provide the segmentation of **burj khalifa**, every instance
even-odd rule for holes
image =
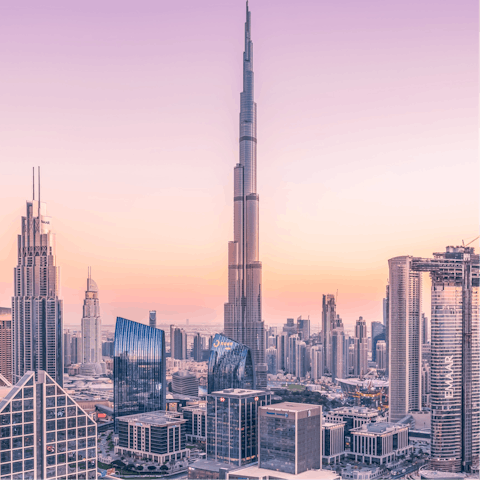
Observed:
[[[228,243],[228,301],[225,305],[224,314],[224,331],[225,335],[249,347],[253,355],[257,388],[266,388],[267,376],[267,366],[265,362],[265,344],[264,323],[262,319],[261,273],[262,265],[259,259],[259,197],[257,193],[257,130],[256,126],[257,108],[254,98],[253,46],[251,39],[251,14],[247,1],[245,31],[245,50],[243,56],[243,91],[240,96],[240,104],[239,161],[234,170],[234,240]]]

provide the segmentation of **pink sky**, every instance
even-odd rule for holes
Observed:
[[[113,323],[116,314],[144,322],[150,309],[156,309],[160,322],[222,323],[227,291],[227,242],[233,238],[233,168],[238,159],[238,119],[241,85],[245,5],[243,1],[44,1],[4,2],[0,7],[0,63],[2,67],[0,98],[0,157],[2,165],[0,248],[0,306],[10,304],[20,218],[31,195],[31,169],[34,164],[42,167],[42,198],[47,202],[57,236],[57,260],[61,268],[66,323],[79,324],[88,264],[99,287],[104,323]],[[263,263],[263,313],[266,324],[283,323],[287,317],[309,316],[316,326],[320,320],[322,294],[339,292],[338,311],[349,326],[361,315],[369,321],[381,319],[388,258],[405,254],[425,256],[478,235],[478,3],[473,1],[316,1],[251,0],[258,121],[258,189],[260,196],[260,256]]]

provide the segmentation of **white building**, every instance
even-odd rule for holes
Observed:
[[[345,433],[344,435],[345,422],[336,423],[328,422],[322,422],[322,460],[323,464],[338,464],[345,456]]]
[[[82,354],[81,363],[86,364],[96,364],[102,362],[101,325],[100,308],[98,296],[98,288],[96,283],[91,277],[91,270],[89,267],[87,282],[87,289],[85,293],[85,297],[83,307],[83,314],[81,322],[82,340]]]

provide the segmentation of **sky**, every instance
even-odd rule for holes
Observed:
[[[149,310],[156,309],[159,323],[223,324],[223,305],[227,298],[227,244],[233,237],[233,169],[238,160],[238,126],[244,40],[245,3],[241,0],[123,1],[25,1],[0,4],[0,160],[1,166],[0,305],[10,306],[18,235],[27,200],[31,200],[31,167],[41,165],[42,194],[55,228],[66,324],[80,324],[88,265],[98,285],[104,324],[113,324],[117,315],[146,323]],[[388,259],[400,255],[426,256],[479,235],[478,96],[478,3],[474,1],[432,0],[399,2],[343,0],[251,0],[256,102],[258,107],[258,190],[260,197],[260,258],[263,264],[263,315],[266,325],[283,324],[288,317],[309,316],[315,329],[320,322],[322,294],[337,293],[337,311],[349,328],[360,315],[368,321],[382,320],[382,301],[388,276]],[[430,299],[425,295],[426,314]]]

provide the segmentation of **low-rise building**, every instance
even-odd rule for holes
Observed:
[[[345,453],[344,430],[345,424],[344,422],[336,423],[322,423],[322,463],[327,465],[331,464],[335,465],[345,458],[346,453]]]
[[[371,464],[388,464],[396,460],[399,456],[408,454],[413,451],[413,446],[409,445],[408,426],[404,425],[384,422],[377,422],[375,423],[367,423],[358,428],[351,430],[351,457],[358,461]]]
[[[163,411],[155,411],[147,413],[124,416],[118,418],[118,444],[115,448],[115,453],[117,454],[149,460],[163,464],[169,461],[181,460],[190,456],[190,450],[186,448],[186,422],[179,413]]]
[[[206,405],[202,406],[196,405],[198,406],[187,406],[182,408],[182,413],[185,420],[187,421],[186,426],[186,438],[187,442],[206,442],[206,416],[207,410]]]

